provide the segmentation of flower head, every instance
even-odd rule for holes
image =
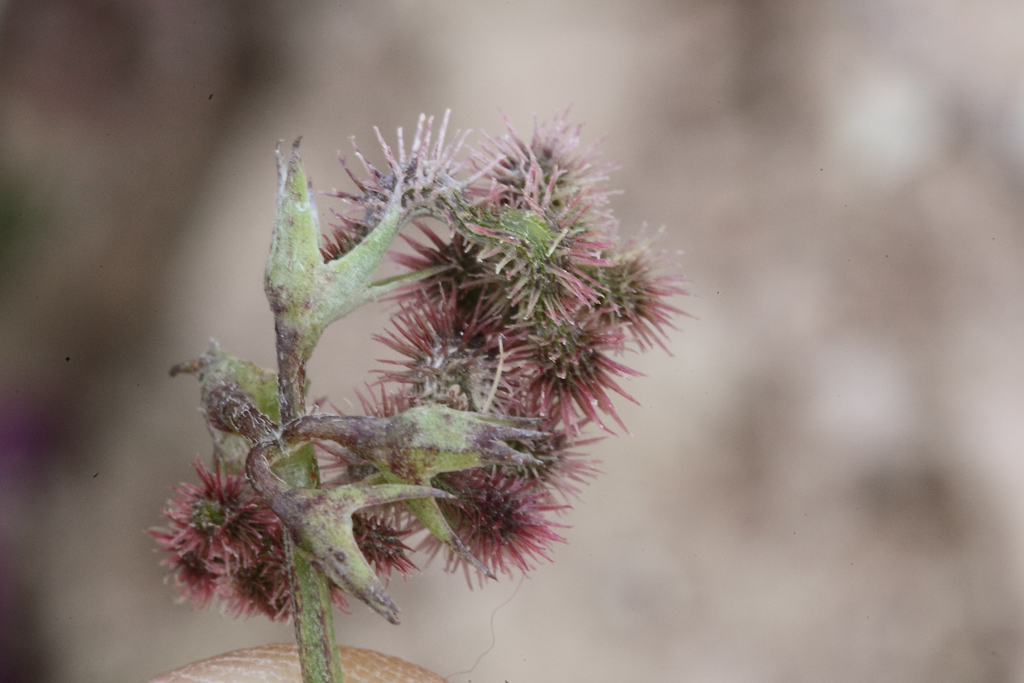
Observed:
[[[211,472],[198,460],[195,464],[201,485],[183,484],[175,489],[176,497],[169,501],[163,514],[170,526],[148,532],[157,540],[160,550],[169,553],[165,561],[183,600],[191,600],[196,607],[204,607],[216,599],[227,603],[230,612],[238,614],[262,613],[274,619],[286,617],[287,583],[283,568],[283,544],[280,520],[249,487],[243,474],[224,475],[218,465]]]
[[[353,149],[365,172],[365,177],[358,177],[341,158],[341,163],[358,190],[358,194],[334,190],[327,194],[347,201],[355,210],[348,214],[334,212],[335,217],[341,222],[333,226],[333,234],[326,238],[322,247],[322,255],[327,260],[333,260],[349,252],[382,221],[392,207],[400,207],[403,213],[403,222],[419,216],[430,215],[441,218],[449,216],[454,206],[460,203],[464,183],[455,179],[463,165],[458,157],[469,131],[456,131],[453,142],[445,144],[450,112],[446,111],[438,131],[436,142],[431,147],[434,118],[421,115],[408,154],[405,147],[402,128],[398,129],[397,157],[378,129],[374,129],[389,167],[387,173],[378,169],[365,158],[352,140]]]
[[[536,125],[531,140],[524,140],[510,124],[506,134],[488,141],[469,158],[478,175],[465,194],[471,202],[451,212],[449,236],[421,224],[421,239],[405,238],[413,250],[394,259],[414,272],[434,268],[436,273],[399,293],[391,331],[376,338],[401,356],[379,375],[379,396],[367,410],[373,415],[396,415],[405,407],[437,404],[462,410],[541,418],[544,435],[512,446],[528,451],[534,459],[528,464],[499,463],[452,472],[432,472],[429,482],[456,495],[456,499],[412,501],[420,519],[434,534],[426,543],[437,552],[440,543],[448,546],[449,566],[478,566],[477,557],[488,570],[527,569],[533,560],[544,557],[552,532],[544,516],[562,508],[554,500],[570,501],[597,470],[571,448],[585,443],[580,435],[589,423],[608,432],[608,418],[626,431],[613,402],[614,394],[633,401],[620,382],[639,374],[617,359],[628,347],[642,350],[663,342],[676,310],[667,299],[684,292],[675,278],[662,272],[646,241],[619,248],[616,221],[608,209],[607,176],[613,165],[599,162],[595,146],[580,150],[580,127],[568,124],[563,114],[548,124]]]
[[[275,620],[287,620],[292,616],[281,520],[250,487],[243,474],[223,475],[218,465],[212,472],[197,460],[195,466],[202,485],[183,484],[173,490],[177,493],[163,513],[170,526],[149,531],[161,550],[170,555],[164,560],[183,600],[189,600],[199,609],[218,601],[228,614],[235,616],[263,615]],[[411,531],[396,528],[393,523],[377,516],[358,514],[353,517],[354,541],[379,574],[387,577],[393,570],[406,574],[414,568],[405,553],[410,549],[400,540]],[[346,609],[347,603],[341,590],[335,587],[331,594],[332,600],[339,609]]]
[[[413,531],[410,527],[400,528],[390,520],[380,515],[357,513],[353,515],[353,535],[362,553],[378,573],[387,579],[393,570],[407,576],[416,568],[406,555],[411,549],[402,541]]]
[[[527,395],[528,405],[539,414],[573,434],[578,434],[589,421],[607,431],[607,427],[601,417],[601,413],[608,415],[625,431],[625,425],[620,421],[609,392],[615,393],[635,403],[635,399],[622,389],[616,379],[637,376],[638,372],[613,359],[622,350],[625,337],[617,327],[604,325],[595,315],[578,322],[578,326],[567,326],[538,332],[530,338],[531,352],[531,372]]]
[[[542,437],[533,441],[530,450],[537,463],[514,469],[516,475],[525,479],[537,481],[539,485],[545,487],[552,496],[560,498],[567,504],[579,497],[581,493],[581,487],[589,483],[599,472],[595,461],[575,449],[598,442],[601,437],[586,439],[572,439],[565,431],[549,426]]]
[[[401,385],[397,388],[391,388],[379,382],[372,385],[368,384],[365,388],[367,393],[359,391],[357,395],[364,413],[368,416],[379,417],[391,417],[417,406],[421,405],[418,399],[410,393],[406,385]]]
[[[543,216],[552,224],[564,228],[576,223],[589,211],[591,222],[600,225],[606,233],[612,234],[615,223],[610,213],[600,212],[607,203],[609,192],[604,185],[615,165],[600,162],[596,143],[580,151],[581,126],[568,123],[566,111],[544,124],[536,122],[531,140],[527,143],[506,118],[507,134],[496,138],[487,136],[487,141],[470,159],[483,175],[472,192],[482,205],[491,208],[529,209]]]
[[[664,270],[661,266],[659,255],[652,252],[650,242],[643,242],[623,254],[617,254],[611,257],[612,265],[599,273],[603,285],[604,295],[599,309],[604,323],[608,325],[623,323],[641,349],[651,348],[655,343],[668,351],[664,343],[668,329],[675,329],[671,318],[683,314],[682,310],[668,303],[670,297],[686,294],[679,277]]]
[[[598,269],[611,264],[602,257],[602,252],[612,246],[610,242],[601,241],[584,226],[550,224],[538,213],[516,209],[508,209],[496,216],[488,213],[479,215],[465,226],[465,235],[481,246],[477,258],[492,274],[491,289],[503,292],[504,309],[512,320],[525,324],[562,324],[570,321],[579,310],[596,305],[600,299],[600,283],[596,276]]]
[[[420,292],[415,299],[407,300],[392,318],[393,331],[374,337],[402,356],[402,360],[383,362],[396,366],[395,370],[381,371],[381,382],[405,384],[418,403],[437,403],[460,410],[507,413],[519,390],[520,368],[524,359],[523,334],[506,326],[500,315],[481,313],[479,300],[473,311],[460,311],[457,305],[457,296],[441,290],[434,298]]]
[[[449,474],[440,477],[439,487],[453,494],[454,498],[438,502],[452,528],[473,555],[492,572],[508,573],[515,568],[525,573],[531,570],[538,559],[549,559],[548,552],[552,543],[565,541],[553,530],[563,526],[550,520],[546,514],[566,508],[555,502],[540,483],[499,468],[487,468]],[[451,570],[464,563],[464,557],[449,550],[447,566]],[[424,546],[436,553],[439,548],[430,538]]]

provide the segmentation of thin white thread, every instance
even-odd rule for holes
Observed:
[[[490,625],[492,641],[490,645],[484,652],[479,655],[477,659],[469,670],[462,671],[449,674],[443,677],[447,680],[455,676],[471,674],[477,667],[484,657],[492,651],[496,645],[496,639],[494,621],[497,613],[514,599],[518,593],[525,579],[525,574],[523,574],[514,592],[505,601],[495,608],[490,618]]]
[[[554,252],[560,242],[566,237],[569,230],[568,226],[564,229],[563,229],[552,243],[547,252],[546,256],[550,258]]]
[[[499,355],[498,364],[493,382],[484,406],[481,412],[484,414],[488,413],[498,390],[499,383],[503,370],[504,355],[502,338],[499,334]]]

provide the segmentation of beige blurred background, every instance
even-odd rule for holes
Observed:
[[[1024,682],[1021,653],[1024,550],[1024,3],[1020,0],[692,0],[476,2],[222,0],[0,0],[0,666],[0,682],[131,682],[226,650],[292,638],[288,627],[177,606],[144,528],[156,525],[170,486],[193,477],[189,462],[210,452],[193,381],[167,377],[171,364],[197,355],[211,336],[239,355],[272,367],[274,339],[260,282],[273,212],[274,145],[299,135],[316,188],[347,187],[336,156],[353,134],[371,150],[373,124],[388,132],[451,106],[455,126],[500,133],[502,110],[521,131],[570,104],[588,142],[606,135],[605,155],[621,162],[614,204],[626,234],[659,225],[695,295],[678,302],[690,312],[664,353],[629,359],[647,374],[627,384],[644,407],[621,406],[634,436],[606,440],[594,448],[604,471],[568,518],[567,544],[520,586],[518,578],[472,590],[436,565],[391,587],[404,623],[394,628],[358,604],[336,620],[339,641],[400,656],[447,675],[452,682]],[[380,351],[368,339],[387,314],[364,309],[329,331],[312,363],[313,392],[344,406]]]

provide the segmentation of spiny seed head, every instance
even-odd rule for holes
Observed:
[[[509,209],[497,216],[481,215],[476,222],[465,224],[465,235],[480,246],[477,257],[491,276],[490,288],[503,294],[505,312],[512,319],[528,324],[536,319],[538,324],[549,322],[560,323],[568,321],[578,310],[596,305],[600,299],[600,284],[596,277],[598,269],[610,264],[601,257],[602,251],[610,247],[610,243],[594,241],[593,234],[568,227],[563,229],[550,225],[537,212]]]
[[[175,489],[176,494],[163,512],[170,525],[149,532],[157,541],[160,550],[170,554],[164,561],[184,600],[191,600],[198,608],[218,599],[228,604],[230,611],[237,613],[263,613],[272,618],[281,618],[280,610],[285,600],[279,596],[286,582],[282,567],[283,557],[280,521],[250,488],[241,474],[223,475],[218,464],[212,472],[197,460],[195,466],[202,485],[183,484]]]
[[[608,431],[607,417],[626,430],[615,409],[613,394],[632,400],[619,383],[639,374],[616,359],[629,347],[644,349],[663,341],[676,310],[666,299],[684,292],[675,278],[663,273],[647,242],[618,246],[617,222],[607,207],[610,192],[605,184],[613,165],[599,162],[595,146],[580,148],[580,127],[569,124],[564,114],[545,124],[536,124],[528,141],[509,124],[506,134],[490,138],[469,157],[474,171],[462,203],[450,209],[448,235],[421,224],[421,238],[405,238],[412,250],[394,259],[412,271],[441,267],[440,272],[399,294],[399,311],[392,317],[393,330],[377,338],[401,356],[380,377],[379,396],[370,409],[373,414],[395,415],[403,406],[435,403],[462,410],[479,411],[484,407],[509,415],[542,417],[546,437],[511,446],[529,451],[534,463],[526,467],[496,466],[440,475],[433,483],[457,494],[457,500],[438,502],[452,528],[489,569],[529,566],[524,557],[545,557],[543,512],[551,512],[555,495],[568,502],[595,473],[594,465],[573,451],[588,423]],[[464,566],[464,557],[449,548],[450,564]],[[512,533],[514,520],[524,521],[522,534]]]
[[[358,390],[357,395],[364,413],[369,416],[385,418],[396,415],[421,404],[415,396],[411,395],[406,384],[402,384],[395,388],[389,387],[379,382],[373,385],[367,385],[364,392]]]
[[[528,144],[506,118],[507,134],[496,138],[487,137],[487,142],[470,157],[481,176],[471,193],[481,205],[490,208],[530,209],[543,216],[560,230],[575,224],[587,213],[591,222],[602,227],[602,231],[611,234],[615,228],[614,219],[602,209],[607,202],[609,193],[604,184],[615,165],[599,162],[595,144],[579,152],[581,127],[568,124],[565,112],[546,124],[535,123],[533,135]]]
[[[356,541],[361,551],[377,572],[387,579],[393,570],[405,575],[410,574],[416,567],[405,554],[411,550],[403,541],[413,530],[409,528],[398,528],[383,516],[358,513],[353,516],[353,530]]]
[[[506,338],[505,352],[517,358],[504,372],[513,373],[518,395],[500,406],[516,414],[538,414],[574,437],[590,422],[606,430],[605,414],[625,430],[614,409],[612,393],[631,400],[618,381],[638,374],[616,359],[629,345],[641,350],[661,344],[677,309],[666,300],[684,292],[676,278],[661,271],[659,259],[651,254],[650,241],[619,247],[615,238],[616,222],[606,208],[609,192],[604,186],[612,166],[598,161],[595,145],[580,151],[580,128],[569,124],[564,114],[545,124],[537,124],[528,142],[509,125],[507,134],[491,138],[469,159],[478,173],[467,194],[475,202],[456,213],[449,240],[423,225],[424,241],[408,239],[413,251],[396,259],[411,270],[442,266],[445,270],[406,294],[395,324],[402,330],[419,329],[427,333],[391,335],[389,345],[411,360],[381,376],[384,382],[423,384],[424,368],[451,367],[444,350],[460,348],[457,340],[440,341],[419,322],[434,317],[434,309],[450,307],[446,295],[454,299],[453,310],[463,317],[487,311],[493,332]],[[446,404],[472,409],[473,402],[453,397]],[[408,344],[410,336],[433,344]]]
[[[580,320],[578,327],[566,326],[543,331],[530,337],[531,355],[527,397],[529,407],[555,424],[559,424],[571,435],[577,435],[585,424],[592,421],[602,429],[608,430],[599,413],[611,416],[622,429],[626,430],[615,410],[609,392],[615,393],[631,401],[636,401],[620,387],[615,378],[636,377],[639,373],[613,359],[623,348],[624,334],[613,327],[602,326],[596,318]]]
[[[679,277],[665,270],[658,255],[652,254],[648,243],[611,257],[612,264],[599,273],[604,292],[599,309],[603,323],[608,325],[623,324],[641,349],[648,349],[657,344],[668,352],[665,342],[668,329],[675,329],[671,318],[683,314],[682,310],[668,303],[669,298],[687,294]]]
[[[291,603],[287,577],[287,568],[282,539],[281,544],[270,547],[260,561],[239,567],[231,574],[230,581],[225,583],[218,596],[222,603],[225,613],[235,617],[262,615],[274,621],[287,621],[291,616]]]
[[[474,312],[467,316],[458,310],[455,297],[441,292],[435,300],[422,293],[415,299],[405,301],[399,312],[392,317],[393,330],[375,338],[404,357],[398,361],[385,361],[398,366],[398,370],[381,372],[381,381],[405,384],[418,403],[437,403],[461,410],[484,412],[493,406],[506,406],[518,389],[516,383],[521,335],[504,327],[501,317]]]
[[[169,554],[164,561],[183,601],[190,601],[197,609],[218,602],[227,614],[234,616],[263,615],[277,622],[291,618],[291,604],[281,521],[249,486],[243,474],[223,475],[218,467],[211,471],[198,461],[195,466],[202,485],[183,484],[173,490],[177,493],[163,513],[170,525],[148,532],[157,541],[158,549]],[[409,550],[401,540],[411,530],[395,528],[388,520],[372,516],[355,515],[353,521],[357,544],[379,573],[387,577],[393,569],[406,575],[414,567],[405,554]],[[347,604],[341,590],[334,586],[330,598],[339,609],[345,609]]]
[[[333,226],[333,234],[325,239],[321,250],[325,260],[335,259],[349,252],[381,221],[389,206],[399,204],[404,210],[405,221],[420,216],[448,217],[455,206],[463,202],[464,183],[456,179],[463,165],[459,155],[469,131],[456,131],[451,142],[445,144],[450,112],[446,111],[439,128],[436,142],[432,142],[434,118],[421,115],[410,149],[406,150],[402,128],[397,129],[398,144],[394,151],[385,141],[379,130],[375,129],[380,146],[388,165],[388,172],[381,171],[366,159],[352,139],[354,154],[361,163],[366,176],[358,177],[342,158],[341,163],[359,192],[353,193],[334,190],[327,194],[347,201],[354,208],[351,214],[334,213],[338,223]]]
[[[566,507],[555,502],[539,483],[499,468],[487,468],[443,475],[439,486],[455,495],[455,499],[439,501],[440,506],[452,528],[473,554],[492,572],[509,573],[514,568],[525,573],[530,571],[538,560],[548,560],[551,544],[565,540],[554,531],[563,526],[550,520],[546,515]],[[447,568],[453,571],[465,561],[457,555],[447,551]],[[438,548],[429,540],[425,547],[436,553]]]
[[[599,472],[594,461],[586,457],[584,453],[572,450],[593,443],[601,439],[597,438],[583,440],[570,438],[565,431],[550,426],[542,437],[531,442],[530,452],[538,464],[516,468],[513,472],[522,478],[539,482],[539,485],[546,487],[551,494],[557,494],[567,504],[581,495],[581,487],[589,483]]]

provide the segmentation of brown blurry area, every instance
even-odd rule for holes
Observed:
[[[346,183],[334,155],[353,133],[372,150],[372,124],[386,132],[451,106],[455,125],[500,133],[500,108],[519,129],[570,104],[589,141],[607,135],[605,154],[622,162],[614,201],[626,235],[660,227],[694,293],[666,354],[628,358],[647,374],[628,385],[644,406],[621,406],[632,433],[596,445],[604,472],[565,519],[567,544],[520,586],[515,579],[472,591],[436,566],[391,587],[404,623],[396,629],[358,605],[337,619],[339,641],[400,656],[444,674],[474,668],[450,681],[808,681],[1023,681],[1020,595],[1024,579],[1024,198],[1024,4],[993,1],[853,0],[435,3],[134,2],[107,0],[5,0],[0,5],[0,538],[1,675],[12,681],[135,681],[218,652],[291,638],[289,628],[176,606],[143,529],[157,524],[168,486],[191,478],[190,461],[209,452],[193,382],[166,377],[170,364],[197,355],[211,335],[237,354],[272,365],[272,332],[260,283],[273,209],[273,145],[301,134],[306,163],[319,190]],[[365,309],[328,332],[311,368],[313,392],[346,406],[379,351],[368,338],[387,314]]]

